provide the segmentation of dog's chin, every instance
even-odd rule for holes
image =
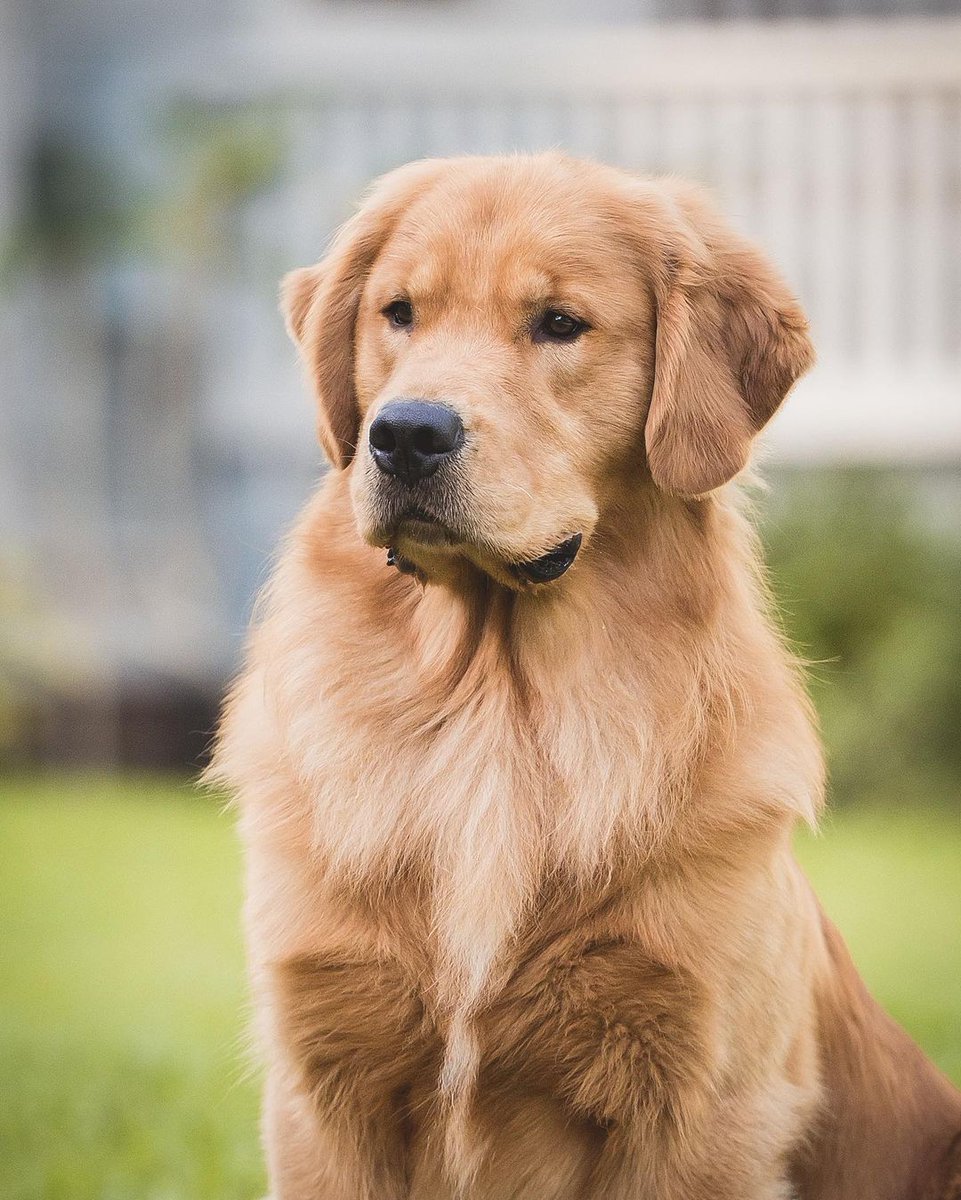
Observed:
[[[500,547],[495,540],[455,526],[423,505],[408,503],[370,514],[370,520],[359,522],[364,541],[387,550],[387,564],[427,580],[439,571],[442,576],[457,560],[470,564],[512,590],[524,591],[549,585],[566,574],[578,556],[582,540],[582,534],[560,535],[551,549],[539,554],[506,546]]]
[[[545,589],[566,574],[576,559],[582,540],[580,533],[561,540],[552,550],[538,556],[530,556],[505,549],[499,551],[488,543],[479,544],[443,526],[415,520],[407,520],[399,524],[394,532],[378,543],[387,547],[387,563],[404,573],[415,575],[425,581],[456,577],[465,564],[480,571],[508,590],[524,592]]]
[[[460,534],[437,520],[411,516],[398,523],[394,535],[394,540],[402,540],[407,543],[431,548],[444,547],[455,547],[462,544],[463,539]]]
[[[446,548],[453,549],[463,544],[465,540],[462,534],[441,520],[425,512],[416,510],[386,519],[382,517],[362,525],[362,533],[365,541],[374,546],[389,548],[399,546],[402,542],[407,548],[420,547],[433,549]]]

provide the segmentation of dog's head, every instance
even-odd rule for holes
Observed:
[[[612,503],[645,486],[684,498],[703,496],[730,480],[746,465],[752,441],[813,358],[804,317],[796,301],[759,253],[723,225],[699,190],[673,181],[644,181],[596,164],[548,155],[424,161],[399,169],[381,180],[320,265],[291,273],[284,283],[285,316],[317,389],[320,438],[335,467],[352,471],[351,488],[359,532],[369,542],[391,548],[399,563],[432,576],[452,557],[468,559],[505,585],[524,588],[562,575]]]

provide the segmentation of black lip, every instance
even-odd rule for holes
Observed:
[[[386,564],[389,567],[395,567],[403,574],[413,575],[417,573],[417,569],[414,563],[398,554],[394,547],[389,547],[387,555]]]
[[[523,563],[515,564],[513,570],[519,578],[532,583],[542,583],[556,580],[568,570],[576,558],[582,542],[582,534],[577,533],[546,554],[536,559]]]

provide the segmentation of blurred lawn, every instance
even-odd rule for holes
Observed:
[[[54,781],[0,785],[0,1197],[4,1200],[250,1200],[265,1193],[257,1131],[257,1095],[244,1044],[245,1002],[239,921],[240,887],[238,853],[229,816],[188,787],[157,781]]]
[[[256,1129],[257,1087],[243,1048],[245,1002],[238,916],[240,893],[238,854],[229,817],[187,787],[156,780],[68,780],[1,783],[0,792],[0,1197],[15,1200],[251,1200],[264,1189]],[[848,810],[828,821],[820,837],[799,836],[799,851],[827,908],[844,931],[870,987],[945,1069],[961,1083],[961,822],[956,813],[928,810]]]

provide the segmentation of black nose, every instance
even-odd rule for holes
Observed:
[[[379,469],[386,474],[397,477],[409,484],[430,476],[461,447],[464,441],[464,429],[460,417],[450,408],[442,404],[411,400],[389,402],[372,423],[369,432],[370,451]]]

